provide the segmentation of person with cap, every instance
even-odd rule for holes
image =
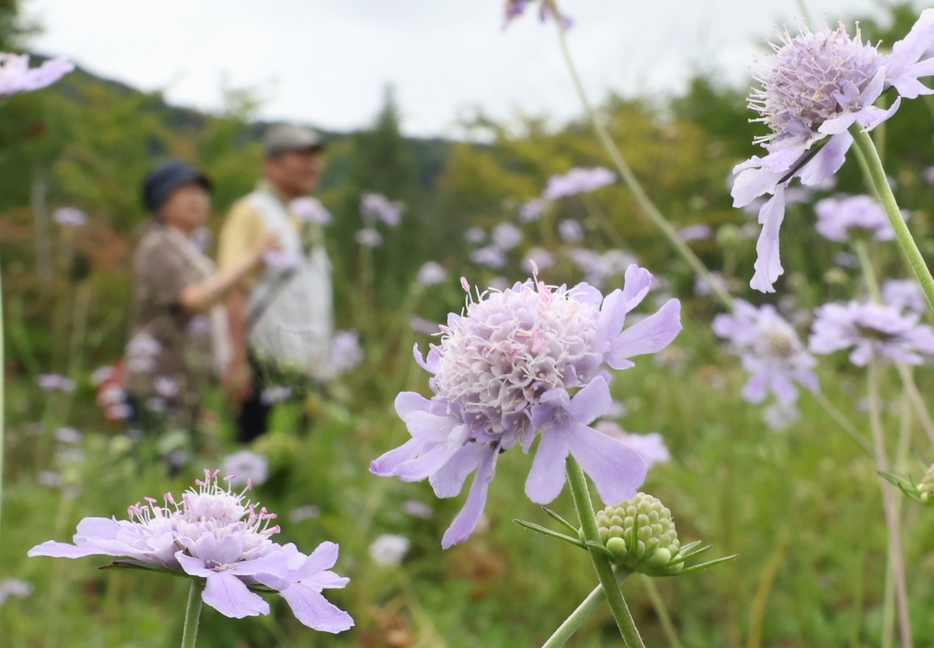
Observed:
[[[231,359],[222,377],[222,386],[228,398],[240,410],[236,421],[238,442],[248,443],[265,433],[272,403],[263,394],[267,375],[285,374],[311,385],[328,379],[330,372],[330,341],[332,329],[332,298],[331,267],[324,246],[320,223],[301,217],[292,206],[296,200],[315,201],[307,195],[317,189],[323,165],[323,143],[318,133],[309,128],[290,124],[281,124],[268,128],[263,141],[264,154],[263,177],[254,191],[233,205],[220,234],[218,262],[222,271],[235,267],[248,257],[251,243],[271,233],[277,234],[282,245],[281,259],[289,261],[245,276],[225,300],[230,328]]]
[[[213,332],[224,328],[224,310],[218,307],[208,314],[239,281],[262,264],[264,253],[278,249],[278,243],[272,234],[255,240],[241,262],[220,273],[192,241],[191,234],[205,223],[209,214],[211,183],[208,178],[184,162],[174,160],[157,167],[144,181],[143,200],[153,219],[135,251],[133,276],[134,300],[132,335],[125,354],[123,384],[131,411],[131,425],[138,425],[145,431],[156,431],[168,418],[175,427],[194,431],[199,405],[199,390],[214,368]]]

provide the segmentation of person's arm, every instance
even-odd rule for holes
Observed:
[[[222,388],[229,400],[237,403],[241,402],[250,396],[252,391],[252,384],[247,357],[247,333],[246,328],[247,294],[245,290],[238,286],[229,291],[224,301],[228,321],[232,352],[231,360],[221,379]]]
[[[203,312],[219,302],[251,272],[262,262],[264,253],[280,248],[274,236],[270,235],[247,256],[226,271],[220,272],[204,281],[188,286],[180,293],[178,302],[184,309],[190,312]]]

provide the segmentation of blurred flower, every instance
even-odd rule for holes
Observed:
[[[442,546],[447,548],[468,538],[480,519],[499,454],[518,445],[528,452],[537,436],[541,438],[526,484],[526,494],[533,502],[545,504],[557,497],[565,484],[565,459],[570,453],[592,478],[603,501],[616,502],[631,496],[645,477],[645,465],[638,453],[588,427],[611,406],[606,365],[617,370],[635,366],[630,357],[659,351],[670,343],[680,329],[680,303],[673,299],[654,314],[623,330],[626,315],[644,299],[652,282],[652,274],[633,265],[627,270],[625,288],[605,296],[587,284],[555,288],[529,280],[501,292],[489,291],[470,298],[464,315],[450,314],[440,344],[432,346],[425,360],[415,347],[416,362],[433,376],[429,383],[434,394],[430,401],[415,392],[400,393],[394,404],[413,438],[373,461],[369,469],[378,476],[396,476],[405,482],[428,479],[438,497],[453,497],[460,492],[469,473],[476,472],[465,506],[443,537]]]
[[[153,390],[161,397],[169,399],[177,395],[179,391],[179,386],[176,380],[167,376],[156,376],[153,380]]]
[[[186,327],[186,332],[189,336],[196,337],[200,337],[210,335],[212,331],[212,322],[210,317],[206,315],[197,315],[191,318],[191,319]]]
[[[41,374],[37,379],[37,383],[41,389],[48,391],[59,390],[65,392],[70,392],[74,390],[76,385],[74,381],[64,376],[57,374],[47,373],[49,374]]]
[[[927,325],[919,323],[919,316],[914,313],[902,313],[896,307],[871,303],[862,303],[852,300],[846,304],[828,303],[814,310],[816,316],[808,346],[813,353],[828,354],[851,347],[855,347],[848,359],[858,366],[866,366],[874,353],[898,363],[917,365],[925,361],[921,354],[934,354],[934,329]]]
[[[825,24],[814,33],[807,29],[793,39],[787,32],[778,35],[782,46],[777,46],[771,69],[761,80],[762,88],[753,90],[749,99],[750,108],[759,112],[761,121],[769,126],[771,133],[756,140],[769,152],[764,158],[755,156],[734,168],[735,182],[732,189],[735,207],[743,207],[764,194],[773,195],[758,212],[762,229],[757,246],[757,259],[751,287],[762,292],[774,292],[773,284],[783,272],[779,257],[779,230],[784,214],[786,187],[797,176],[805,186],[815,186],[836,173],[854,140],[847,129],[856,122],[867,131],[873,129],[897,112],[902,97],[910,99],[934,92],[919,82],[917,77],[933,75],[934,71],[927,51],[934,42],[934,9],[926,9],[904,40],[894,43],[891,55],[882,55],[872,45],[862,42],[859,28],[851,39],[842,23],[833,31]],[[894,87],[898,95],[888,109],[876,108],[875,101],[887,87]]]
[[[200,226],[194,229],[189,236],[189,239],[198,250],[205,252],[211,244],[214,237],[208,227]]]
[[[545,249],[538,247],[533,247],[528,250],[521,265],[522,270],[530,274],[536,274],[553,266],[555,263],[553,256]],[[536,267],[533,269],[533,262]]]
[[[934,166],[926,168],[923,172],[924,179],[929,185],[934,186]]]
[[[51,59],[44,62],[37,68],[29,68],[29,55],[20,55],[5,53],[0,53],[0,97],[8,97],[18,93],[37,90],[49,86],[74,69],[74,64],[62,58]]]
[[[491,232],[492,244],[504,252],[507,252],[518,246],[522,242],[523,236],[522,231],[514,225],[508,222],[504,222],[496,225]]]
[[[926,301],[917,282],[911,279],[900,280],[890,279],[883,282],[881,289],[882,303],[900,310],[904,309],[915,312],[920,315],[926,312]]]
[[[278,272],[285,272],[295,270],[303,265],[305,260],[301,254],[289,251],[268,251],[263,254],[263,261],[268,268]]]
[[[476,244],[482,244],[486,239],[486,233],[482,228],[474,226],[465,231],[464,236],[464,240],[469,243]]]
[[[816,230],[827,239],[839,242],[848,242],[854,239],[870,237],[877,241],[888,241],[894,239],[895,233],[881,205],[869,196],[862,195],[849,197],[829,198],[820,201],[814,206],[817,217]],[[907,211],[902,215],[907,219]]]
[[[269,614],[269,605],[247,586],[263,585],[278,592],[287,602],[300,622],[316,630],[337,633],[353,626],[351,617],[325,600],[321,589],[345,586],[348,580],[328,570],[335,564],[339,552],[336,543],[324,542],[309,556],[300,553],[294,544],[280,545],[269,540],[280,528],[269,524],[276,516],[244,499],[245,491],[237,493],[217,482],[218,471],[205,471],[205,480],[195,480],[198,488],[186,491],[178,504],[170,492],[164,496],[165,506],[159,507],[154,498],[145,498],[146,504],[129,506],[129,521],[106,518],[86,518],[79,522],[73,545],[50,540],[34,547],[26,555],[74,558],[96,555],[123,557],[177,571],[181,574],[207,580],[201,597],[207,605],[232,618]]]
[[[112,405],[122,403],[126,401],[126,393],[122,388],[116,385],[110,385],[101,390],[96,397],[96,402],[102,406]]]
[[[627,414],[627,408],[623,403],[617,400],[612,400],[604,416],[607,418],[621,418]]]
[[[288,516],[291,523],[298,523],[310,519],[314,519],[320,515],[321,511],[320,507],[313,504],[308,504],[296,508],[291,511]]]
[[[320,225],[326,225],[330,223],[332,219],[330,212],[316,199],[309,196],[293,199],[289,204],[289,208],[302,222],[313,223]]]
[[[374,223],[377,221],[381,221],[390,227],[397,227],[401,222],[402,213],[405,208],[404,203],[397,201],[390,202],[385,196],[373,193],[363,193],[361,196],[361,212],[364,222],[369,223]]]
[[[66,227],[78,227],[84,225],[87,221],[87,215],[80,210],[72,207],[65,207],[54,210],[53,220],[60,225]]]
[[[336,331],[333,336],[331,342],[331,366],[336,370],[340,372],[346,372],[351,370],[361,363],[365,356],[364,352],[359,343],[359,335],[357,331],[353,330]]]
[[[146,409],[154,413],[163,413],[167,411],[168,407],[166,402],[163,398],[155,397],[146,398],[145,405]]]
[[[552,5],[548,2],[543,0],[540,5],[539,13],[540,19],[543,23],[549,17],[559,19],[565,29],[570,29],[573,25],[574,20],[565,14],[558,14]],[[514,20],[523,14],[527,5],[533,0],[506,0],[505,11],[504,29]]]
[[[76,444],[81,442],[83,438],[82,432],[73,427],[60,427],[55,430],[55,437],[60,442],[70,444]]]
[[[707,281],[700,275],[696,275],[694,283],[694,293],[698,296],[709,296],[711,293],[711,288]],[[719,271],[710,271],[709,275],[712,281],[725,293],[729,293],[729,286],[727,281]]]
[[[564,219],[558,225],[558,232],[561,239],[567,243],[576,243],[584,239],[584,233],[582,227],[578,221],[571,219]]]
[[[596,430],[612,438],[616,439],[628,447],[638,452],[645,462],[647,471],[657,464],[670,461],[671,456],[660,433],[654,432],[642,435],[626,432],[617,422],[602,420],[595,425]]]
[[[108,365],[99,368],[92,373],[90,378],[93,385],[98,386],[112,378],[115,374],[115,370],[113,366]]]
[[[699,240],[705,240],[711,237],[712,231],[709,225],[701,223],[703,224],[696,224],[683,227],[678,230],[678,235],[683,241],[688,242]]]
[[[473,251],[470,256],[471,261],[476,264],[489,267],[493,269],[498,269],[503,267],[506,263],[506,259],[505,255],[501,249],[493,245],[490,245]]]
[[[129,418],[132,412],[130,407],[125,403],[120,403],[116,404],[112,404],[105,409],[105,416],[110,420],[120,420]]]
[[[575,168],[564,175],[554,175],[549,180],[547,186],[542,195],[545,199],[554,200],[582,193],[588,193],[615,182],[616,178],[615,174],[603,167],[593,168]]]
[[[526,201],[520,208],[518,215],[518,220],[523,223],[528,223],[538,221],[550,203],[548,200],[537,198]]]
[[[839,251],[833,255],[833,262],[840,267],[852,269],[858,268],[860,264],[857,256],[851,253]]]
[[[432,518],[434,514],[434,510],[427,504],[418,500],[405,500],[402,505],[402,510],[406,513],[414,517],[427,520]]]
[[[609,277],[622,274],[628,267],[636,262],[635,257],[620,250],[609,250],[602,255],[592,250],[580,248],[570,251],[570,259],[584,272],[586,282],[599,289],[603,287]]]
[[[34,586],[29,582],[17,579],[5,579],[0,582],[0,606],[4,605],[7,600],[11,597],[19,598],[23,598],[30,595],[34,591]]]
[[[793,404],[784,404],[780,402],[776,402],[766,407],[763,414],[763,419],[769,429],[775,431],[785,429],[796,423],[800,420],[800,410]]]
[[[62,465],[72,465],[82,462],[87,457],[84,451],[78,448],[72,447],[62,446],[55,452],[55,457]]]
[[[161,343],[149,333],[141,332],[133,336],[127,344],[125,349],[128,356],[145,357],[149,357],[154,356],[160,352],[162,348]]]
[[[383,237],[377,230],[370,228],[363,228],[365,229],[358,230],[355,235],[355,241],[362,246],[371,247],[379,247],[383,242]]]
[[[447,274],[444,268],[438,263],[434,261],[426,261],[420,268],[417,274],[417,281],[420,285],[428,287],[442,283],[446,278]]]
[[[731,343],[731,352],[740,356],[742,367],[752,375],[742,389],[742,397],[752,404],[761,403],[771,391],[781,404],[792,404],[798,397],[798,390],[793,383],[798,383],[812,393],[816,393],[820,390],[818,378],[813,371],[816,361],[804,348],[795,331],[770,304],[756,308],[744,300],[736,299],[732,313],[716,315],[712,324],[713,333]]]
[[[263,404],[268,405],[288,400],[292,394],[292,390],[290,387],[282,386],[272,386],[266,388],[261,392],[260,399]]]
[[[429,335],[433,335],[440,332],[440,325],[436,323],[414,315],[409,321],[409,325],[412,330]]]
[[[60,488],[64,482],[62,475],[56,472],[48,470],[42,470],[37,473],[37,482],[42,485],[53,488]]]
[[[259,486],[267,481],[269,474],[268,467],[269,461],[266,456],[247,450],[242,450],[225,456],[221,465],[221,474],[231,476],[228,481],[231,486],[246,485]]]
[[[390,534],[382,534],[370,545],[369,550],[370,555],[374,562],[379,565],[396,567],[401,565],[402,561],[410,546],[410,541],[406,538],[400,535]]]

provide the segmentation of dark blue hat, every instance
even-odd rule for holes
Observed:
[[[148,210],[156,213],[174,191],[183,186],[194,182],[210,192],[212,188],[212,184],[208,178],[183,161],[177,160],[172,160],[163,164],[150,173],[146,178],[143,185],[143,201]]]

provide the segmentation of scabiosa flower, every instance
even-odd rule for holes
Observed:
[[[6,53],[0,53],[0,97],[8,97],[18,93],[37,90],[53,84],[66,74],[74,70],[74,64],[62,58],[53,59],[46,61],[36,68],[29,68],[29,55],[18,55]]]
[[[439,263],[432,261],[428,261],[421,266],[417,274],[417,282],[421,285],[427,287],[442,283],[446,279],[447,275],[445,269]]]
[[[361,215],[365,223],[374,223],[377,221],[381,221],[389,227],[397,227],[401,222],[401,217],[406,205],[400,201],[391,201],[382,195],[373,193],[363,193],[361,197]]]
[[[924,179],[929,186],[934,186],[934,166],[925,168],[922,174]]]
[[[502,249],[494,245],[489,245],[482,248],[478,248],[471,253],[470,258],[473,263],[495,269],[500,269],[506,264],[506,257]]]
[[[711,293],[711,286],[705,278],[696,274],[694,284],[694,293],[698,296],[709,296]],[[709,276],[713,283],[725,293],[729,293],[729,285],[725,277],[718,271],[710,271]]]
[[[464,234],[464,240],[469,243],[474,244],[480,244],[486,241],[486,233],[481,227],[473,226],[466,230]]]
[[[539,220],[551,201],[539,198],[529,200],[522,205],[519,210],[518,217],[519,221],[523,223],[529,223]]]
[[[198,337],[202,337],[211,334],[213,325],[210,316],[206,315],[197,315],[192,317],[186,327],[186,332],[189,336]]]
[[[77,444],[81,442],[83,438],[83,434],[77,429],[73,427],[60,427],[55,429],[55,437],[58,442],[69,444]]]
[[[409,321],[409,326],[413,331],[429,335],[434,335],[440,333],[440,326],[439,324],[417,316],[413,316]]]
[[[862,195],[849,197],[827,198],[818,202],[815,206],[815,212],[817,216],[816,230],[827,239],[839,242],[848,242],[855,239],[872,238],[877,241],[887,241],[895,239],[895,233],[881,205],[869,196]],[[907,218],[907,212],[902,214]]]
[[[289,208],[302,222],[313,223],[320,225],[326,225],[330,223],[332,219],[330,212],[316,199],[312,197],[307,196],[293,199],[289,204]]]
[[[422,501],[411,499],[403,502],[401,507],[404,512],[411,516],[421,519],[427,520],[432,518],[434,514],[432,507]]]
[[[794,329],[778,313],[772,305],[764,305],[758,308],[737,298],[732,314],[719,314],[713,319],[712,327],[715,334],[731,343],[733,353],[740,356],[743,368],[752,375],[743,388],[742,395],[749,403],[760,404],[771,391],[780,402],[787,405],[795,402],[799,394],[794,383],[799,384],[813,393],[819,392],[819,381],[813,371],[816,361],[803,347]]]
[[[292,388],[285,386],[273,386],[263,389],[260,395],[261,402],[266,405],[271,405],[277,402],[287,401],[292,396]]]
[[[657,432],[651,432],[647,434],[636,434],[625,431],[621,425],[615,421],[601,420],[594,427],[600,432],[618,440],[628,447],[638,452],[645,462],[647,471],[659,463],[666,463],[671,460],[671,454],[664,442],[663,437]]]
[[[507,0],[505,7],[505,17],[503,28],[504,29],[513,21],[522,15],[528,5],[533,0]],[[551,17],[562,22],[564,29],[570,29],[573,25],[573,19],[564,14],[559,14],[549,2],[542,0],[540,6],[539,15],[542,22]]]
[[[351,370],[361,363],[365,356],[364,352],[359,342],[359,333],[355,330],[348,330],[344,331],[336,331],[333,335],[331,341],[331,358],[330,362],[332,367],[339,372],[346,372]]]
[[[153,379],[153,389],[161,397],[169,399],[175,397],[179,392],[179,383],[174,379],[167,376],[158,376]]]
[[[355,237],[356,242],[362,246],[374,248],[380,246],[383,242],[383,237],[378,231],[372,228],[364,228],[356,232]]]
[[[300,622],[317,630],[335,633],[351,628],[354,622],[348,614],[329,603],[321,594],[322,589],[344,587],[349,580],[329,571],[337,559],[338,545],[324,542],[309,556],[300,553],[294,544],[280,545],[269,539],[280,530],[269,523],[277,517],[244,498],[251,485],[238,494],[230,489],[231,475],[224,479],[229,483],[226,488],[217,483],[219,471],[205,471],[205,479],[196,481],[197,488],[185,492],[179,504],[170,493],[164,496],[165,506],[158,507],[155,499],[147,497],[144,505],[136,504],[129,507],[129,520],[86,518],[79,523],[73,544],[47,541],[30,549],[27,555],[72,558],[100,555],[128,558],[207,580],[202,595],[203,602],[231,618],[269,614],[269,605],[249,586],[262,585],[277,591],[288,603]]]
[[[680,302],[671,299],[658,312],[623,330],[626,315],[644,299],[652,283],[652,274],[633,265],[627,270],[625,288],[603,297],[597,289],[583,283],[571,288],[550,286],[530,280],[500,291],[488,291],[469,300],[463,315],[450,314],[439,345],[432,345],[425,360],[415,346],[416,362],[434,376],[428,382],[434,394],[430,400],[414,392],[402,392],[394,404],[413,438],[370,463],[371,472],[380,476],[394,475],[406,482],[428,479],[439,498],[459,495],[468,474],[476,472],[466,504],[443,537],[442,546],[447,548],[468,538],[480,519],[499,455],[518,444],[527,453],[537,437],[541,438],[525,488],[527,496],[536,503],[550,503],[565,486],[565,459],[570,453],[592,478],[603,501],[616,502],[632,496],[645,475],[645,465],[638,453],[588,426],[610,408],[609,375],[604,368],[623,369],[635,366],[630,357],[656,352],[668,345],[680,329]]]
[[[612,183],[616,180],[615,174],[603,167],[593,168],[576,168],[563,175],[555,175],[550,178],[547,186],[542,195],[545,199],[554,200],[582,193],[587,193]]]
[[[42,390],[49,391],[57,390],[65,392],[70,392],[74,390],[76,386],[74,380],[58,374],[49,373],[47,374],[41,374],[37,379],[37,383]]]
[[[926,302],[916,281],[909,279],[900,280],[896,279],[890,279],[883,282],[881,289],[881,298],[883,303],[901,310],[911,311],[920,315],[925,312],[927,307]]]
[[[530,274],[537,273],[537,271],[544,270],[553,266],[555,263],[554,257],[545,249],[538,247],[534,247],[529,249],[524,258],[521,265],[522,270]]]
[[[709,225],[701,223],[683,227],[678,230],[678,235],[683,241],[688,242],[699,240],[705,240],[710,238],[712,231]]]
[[[622,274],[628,267],[637,262],[634,256],[620,250],[610,250],[602,254],[589,249],[579,248],[571,251],[569,255],[571,259],[583,272],[587,283],[601,289],[608,279],[614,276]]]
[[[33,591],[34,587],[30,582],[17,579],[5,579],[0,582],[0,606],[4,605],[7,600],[11,597],[19,598],[23,598],[30,595]]]
[[[222,474],[234,476],[228,481],[231,486],[236,486],[250,484],[258,486],[266,482],[269,475],[269,461],[266,456],[247,450],[242,450],[226,456],[222,461],[221,470]]]
[[[561,239],[566,243],[576,243],[584,239],[584,234],[582,226],[578,221],[571,219],[564,219],[558,225],[558,233]]]
[[[757,246],[757,259],[751,287],[762,292],[774,292],[773,284],[783,272],[779,257],[779,229],[784,215],[785,191],[792,179],[798,177],[804,185],[815,187],[838,171],[854,139],[847,130],[854,122],[869,131],[898,111],[901,97],[910,99],[933,92],[918,81],[918,77],[934,75],[931,55],[926,53],[934,42],[934,9],[926,9],[904,40],[895,43],[891,55],[884,55],[871,45],[862,41],[859,29],[851,39],[842,23],[833,32],[826,24],[814,32],[806,29],[793,39],[787,32],[778,35],[782,45],[772,45],[776,52],[770,71],[760,79],[763,88],[752,91],[749,100],[750,107],[760,113],[760,120],[769,126],[771,133],[756,140],[769,152],[764,158],[756,156],[734,168],[736,179],[732,191],[735,207],[744,207],[760,196],[772,195],[758,213],[762,228]],[[888,87],[894,87],[899,95],[887,110],[875,107],[874,102]]]
[[[395,567],[400,565],[411,544],[409,540],[403,536],[394,534],[382,534],[370,545],[369,550],[370,556],[376,564],[383,566],[391,566]]]
[[[510,223],[505,222],[497,224],[491,231],[492,244],[504,252],[507,252],[518,246],[522,242],[523,236],[522,231],[517,227]]]
[[[87,223],[87,215],[82,211],[72,207],[64,207],[56,210],[53,215],[53,220],[60,225],[64,227],[78,227]]]
[[[800,420],[800,412],[794,404],[784,404],[780,402],[776,402],[766,407],[763,413],[763,419],[770,430],[776,431],[785,429],[796,423]]]
[[[304,263],[304,259],[301,254],[289,251],[268,251],[263,254],[263,261],[268,268],[281,273],[293,271],[301,267]]]
[[[846,304],[828,303],[814,310],[816,316],[808,346],[813,353],[828,354],[855,346],[848,358],[858,366],[865,366],[875,353],[895,362],[916,365],[920,364],[925,360],[921,354],[928,355],[934,354],[934,329],[927,325],[919,323],[919,316],[915,313],[903,313],[891,306],[852,300]]]

